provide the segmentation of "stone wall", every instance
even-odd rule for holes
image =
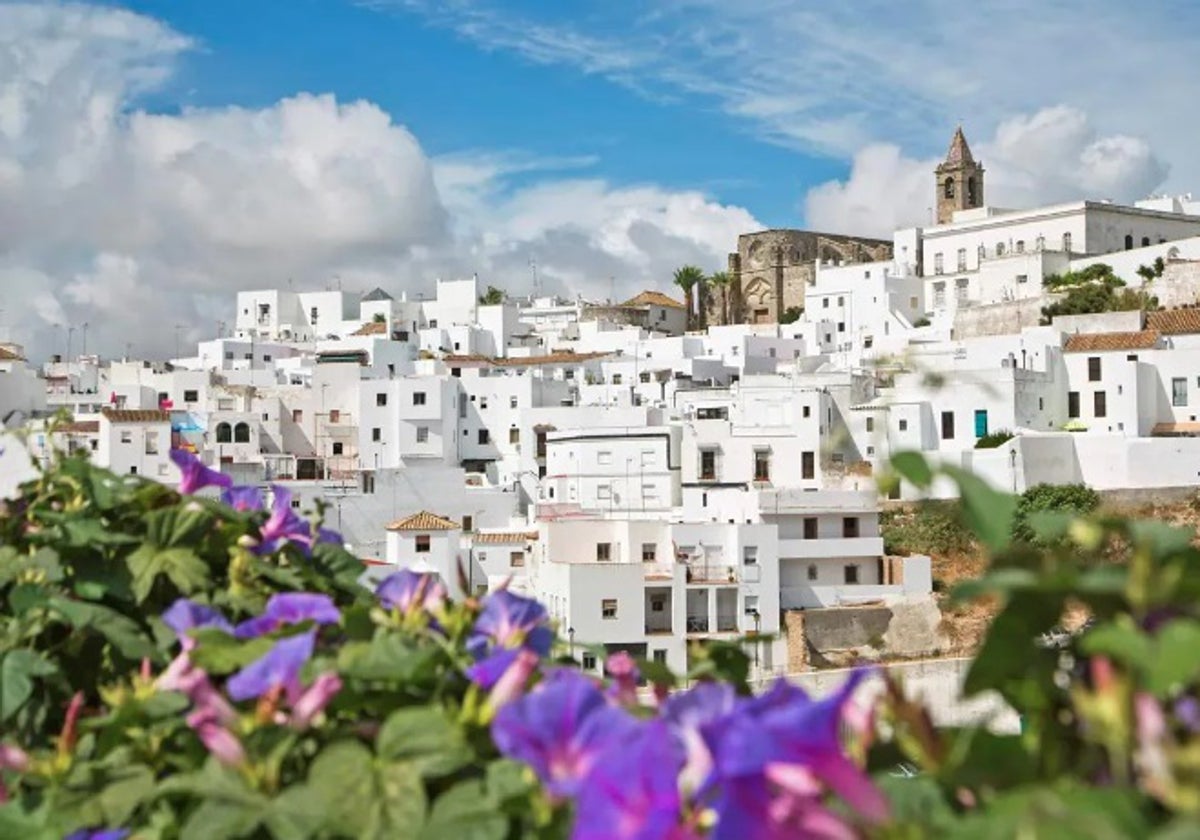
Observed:
[[[948,647],[948,641],[941,629],[942,613],[930,595],[890,599],[885,604],[823,608],[784,612],[787,629],[789,672],[794,672],[793,661],[798,665],[812,665],[819,668],[841,665],[863,660],[875,661],[891,658],[911,658],[936,655]]]

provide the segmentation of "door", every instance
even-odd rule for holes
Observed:
[[[978,439],[988,434],[988,415],[986,410],[976,410],[974,415],[975,427],[975,435]]]

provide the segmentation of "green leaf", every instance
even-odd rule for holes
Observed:
[[[349,676],[370,680],[406,681],[437,653],[431,648],[422,649],[408,642],[398,634],[381,632],[369,643],[346,644],[339,653],[338,662],[340,671]]]
[[[1014,693],[1007,690],[1010,682],[1034,678],[1039,658],[1044,659],[1048,653],[1036,647],[1035,639],[1056,624],[1062,612],[1063,596],[1057,593],[1024,593],[1019,597],[1013,597],[993,622],[981,649],[971,666],[962,691],[967,697],[989,689],[998,690],[1011,701]]]
[[[324,808],[320,800],[307,785],[293,785],[274,798],[262,822],[276,840],[305,840],[313,835],[320,827],[325,819]]]
[[[146,538],[150,543],[163,548],[193,546],[209,531],[213,520],[212,513],[204,508],[189,507],[175,507],[154,511],[146,515]]]
[[[1161,629],[1156,638],[1154,654],[1146,659],[1147,688],[1158,697],[1169,695],[1177,686],[1189,683],[1200,671],[1200,658],[1196,655],[1200,647],[1200,623],[1189,619],[1178,619],[1170,622]]]
[[[1017,499],[1009,494],[997,491],[977,476],[958,467],[944,466],[942,472],[955,481],[959,488],[963,513],[966,523],[986,547],[993,551],[999,551],[1007,546],[1011,538],[1012,525],[1017,505]]]
[[[499,804],[504,804],[527,795],[533,786],[528,769],[524,765],[509,759],[498,759],[488,764],[486,772],[487,793],[490,799]]]
[[[227,674],[244,667],[265,655],[274,646],[274,640],[265,636],[243,641],[217,628],[205,627],[191,632],[192,637],[197,641],[197,645],[188,655],[197,666],[216,674]]]
[[[155,774],[145,765],[135,765],[121,769],[111,774],[114,778],[99,795],[99,803],[104,815],[106,825],[117,826],[126,824],[140,804],[151,799],[156,791],[156,783]]]
[[[388,717],[380,730],[377,740],[377,754],[384,759],[409,761],[424,777],[447,775],[470,763],[474,757],[460,729],[451,723],[439,709],[422,706],[398,710]]]
[[[44,804],[32,813],[25,811],[20,800],[16,799],[0,805],[0,838],[20,838],[20,840],[61,840],[63,833],[46,824],[50,808]]]
[[[133,592],[138,604],[147,599],[158,576],[164,573],[184,596],[205,588],[209,582],[208,568],[191,548],[179,547],[163,549],[147,541],[127,557],[127,563],[133,578]]]
[[[340,836],[402,840],[419,839],[425,820],[426,795],[417,769],[404,763],[376,761],[370,750],[358,741],[343,740],[326,747],[314,760],[309,773],[308,786],[325,809],[327,829]]]
[[[508,819],[496,810],[495,805],[485,796],[482,782],[473,779],[459,783],[438,797],[434,802],[422,837],[426,840],[441,840],[448,837],[457,840],[504,840],[508,830]]]
[[[912,484],[920,489],[926,489],[931,485],[933,478],[933,472],[924,456],[920,453],[915,451],[902,451],[894,454],[890,462],[893,469]]]
[[[60,596],[53,596],[48,605],[77,630],[92,629],[104,636],[125,657],[136,660],[148,658],[158,662],[161,658],[160,654],[138,625],[121,613],[99,604],[70,600]]]
[[[40,653],[26,649],[14,649],[5,654],[0,662],[0,722],[8,720],[18,712],[32,694],[34,678],[52,675],[58,671],[57,666],[43,657]]]
[[[1132,840],[1146,837],[1149,827],[1138,806],[1137,793],[1113,788],[1084,788],[1061,782],[1057,787],[1042,785],[1022,787],[1002,794],[992,801],[982,813],[961,821],[948,837],[975,840],[1008,840],[1015,837],[1024,840]]]
[[[248,836],[260,823],[264,814],[263,805],[252,805],[219,799],[206,799],[201,801],[185,823],[179,836],[180,840],[231,840]]]
[[[1129,625],[1109,623],[1097,626],[1080,639],[1080,649],[1088,655],[1107,655],[1116,661],[1129,666],[1140,667],[1148,662],[1152,655],[1152,641],[1137,628]]]

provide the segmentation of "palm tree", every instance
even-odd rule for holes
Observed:
[[[719,271],[710,276],[708,282],[715,288],[720,290],[721,296],[721,316],[722,324],[729,324],[729,294],[732,283],[732,277],[727,271]]]
[[[704,280],[704,272],[699,268],[693,265],[686,265],[677,269],[674,273],[673,283],[683,290],[685,298],[685,306],[687,313],[688,330],[692,327],[693,322],[694,308],[693,290],[696,285]]]

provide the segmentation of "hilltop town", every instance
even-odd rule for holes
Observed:
[[[1156,196],[1127,206],[1097,199],[1020,210],[987,205],[984,169],[959,129],[929,182],[937,216],[927,227],[898,230],[890,240],[798,230],[749,231],[738,238],[725,270],[711,275],[688,266],[626,301],[513,295],[475,279],[437,281],[435,296],[419,300],[398,289],[239,292],[230,328],[169,361],[100,358],[82,347],[37,367],[17,345],[0,345],[0,417],[44,464],[55,450],[84,453],[115,472],[172,484],[179,478],[170,451],[184,449],[243,484],[287,486],[298,509],[322,504],[372,580],[400,567],[437,572],[456,597],[507,586],[542,600],[588,670],[603,667],[594,650],[624,651],[686,671],[689,641],[759,635],[753,663],[760,675],[812,665],[814,651],[882,649],[903,657],[936,653],[941,619],[928,555],[888,556],[880,526],[881,506],[923,496],[903,482],[881,496],[878,481],[892,453],[911,449],[967,469],[1016,494],[1039,484],[1085,484],[1097,490],[1154,496],[1200,485],[1200,200]],[[0,492],[28,474],[21,447],[7,445],[0,461]],[[955,487],[935,483],[931,495],[948,499]]]

